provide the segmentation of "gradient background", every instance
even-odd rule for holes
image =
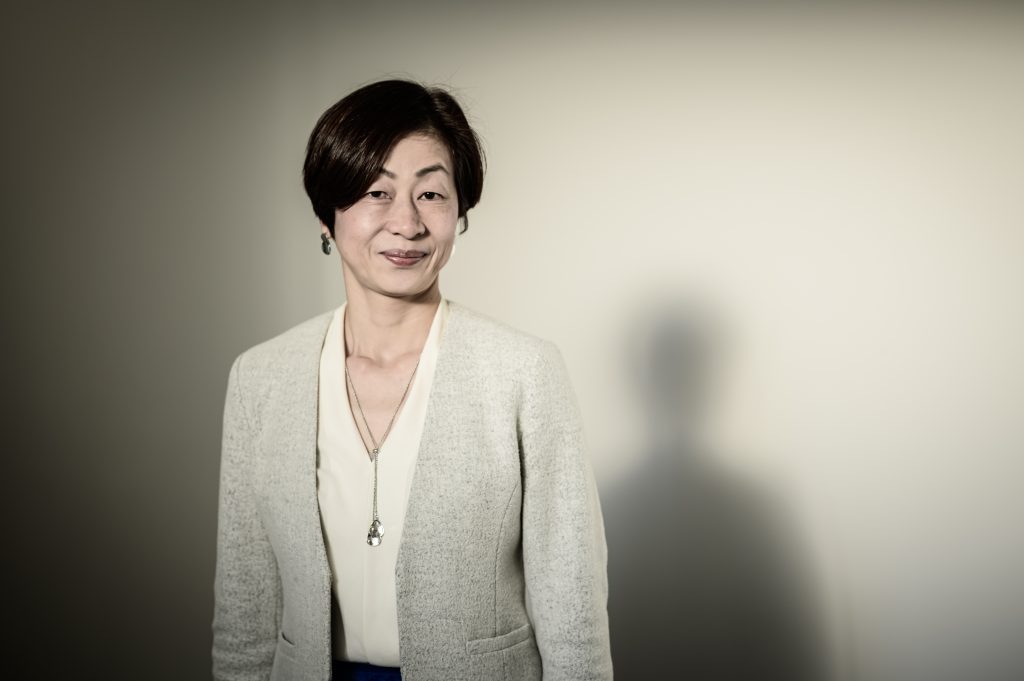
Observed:
[[[245,348],[343,300],[339,261],[319,254],[319,229],[300,185],[305,139],[321,111],[354,87],[385,76],[404,76],[451,85],[484,139],[490,167],[483,199],[442,278],[446,296],[559,344],[577,387],[603,500],[609,539],[613,652],[621,680],[672,667],[680,678],[1024,679],[1024,501],[1024,198],[1024,11],[1011,3],[723,4],[714,9],[663,3],[480,6],[474,3],[238,3],[99,3],[25,3],[6,8],[2,31],[3,124],[6,493],[3,497],[8,664],[18,678],[208,679],[221,410],[230,360]]]

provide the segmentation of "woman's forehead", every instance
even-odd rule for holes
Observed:
[[[448,148],[435,136],[424,133],[414,133],[401,139],[395,144],[384,163],[383,174],[394,176],[405,174],[414,174],[431,166],[440,165],[446,173],[451,173],[451,158]]]

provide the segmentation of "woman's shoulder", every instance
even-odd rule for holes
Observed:
[[[336,308],[318,314],[250,347],[239,354],[235,361],[236,365],[248,375],[272,373],[287,373],[319,356],[330,321],[336,312]]]
[[[525,374],[548,371],[565,364],[557,345],[553,342],[455,302],[449,301],[450,312],[445,334],[460,360],[459,364],[466,369],[473,367],[478,371],[507,370],[518,373],[520,378]]]
[[[502,385],[522,397],[524,404],[539,405],[541,410],[564,409],[577,409],[576,400],[567,365],[557,345],[553,342],[450,301],[449,326],[445,335],[451,333],[450,358],[457,358],[446,366],[464,385],[472,385],[482,377],[486,377],[487,390],[492,394],[500,392]]]
[[[554,345],[550,341],[501,321],[487,314],[479,312],[460,303],[449,300],[449,316],[446,334],[470,342],[474,348],[486,353],[513,354],[534,354]]]

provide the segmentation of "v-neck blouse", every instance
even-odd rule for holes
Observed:
[[[346,304],[339,306],[330,321],[320,359],[317,452],[318,495],[323,533],[332,574],[333,615],[340,618],[333,626],[333,654],[336,659],[395,667],[400,666],[395,571],[415,462],[420,444],[437,357],[448,312],[447,300],[442,299],[434,316],[409,393],[380,452],[378,466],[378,513],[384,532],[381,544],[373,548],[366,543],[372,515],[373,487],[373,466],[359,433],[345,384],[343,323]]]

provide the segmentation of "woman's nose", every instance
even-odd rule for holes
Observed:
[[[390,219],[390,227],[392,232],[412,239],[425,231],[425,227],[422,222],[420,214],[413,200],[409,199],[396,199],[392,204]]]

